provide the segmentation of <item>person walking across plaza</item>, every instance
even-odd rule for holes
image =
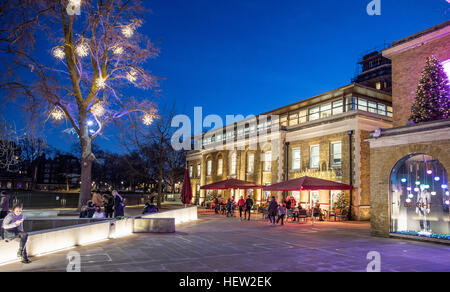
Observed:
[[[246,220],[250,221],[251,210],[253,206],[253,200],[252,200],[250,195],[249,194],[245,202],[245,209],[244,220]],[[248,220],[247,217],[247,212],[248,214]]]
[[[17,255],[20,259],[21,257],[21,262],[27,264],[32,262],[28,258],[26,249],[26,245],[28,238],[28,234],[24,230],[23,225],[24,219],[22,214],[23,210],[22,205],[15,205],[10,213],[4,218],[2,227],[4,231],[4,236],[6,240],[12,240],[17,238],[21,238],[20,239],[19,249]]]
[[[229,198],[226,205],[227,213],[227,217],[233,217],[233,203],[231,198]]]
[[[275,196],[273,196],[268,208],[268,216],[270,221],[269,224],[271,225],[275,225],[276,223],[276,217],[278,213],[278,206],[277,202],[275,198]]]
[[[278,218],[276,223],[278,224],[280,221],[281,219],[281,226],[285,225],[284,224],[284,218],[286,214],[286,210],[284,206],[282,205],[284,204],[279,204],[278,207]]]
[[[9,210],[9,201],[10,203],[9,195],[4,191],[2,191],[0,195],[0,219],[4,219],[8,214]]]
[[[243,196],[241,196],[239,202],[238,200],[238,205],[240,217],[241,222],[243,220],[243,216],[242,218],[243,213],[245,210],[244,211],[245,205],[245,199],[244,201]]]

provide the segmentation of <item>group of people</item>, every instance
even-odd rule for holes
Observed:
[[[293,197],[289,197],[280,204],[279,205],[274,195],[267,204],[267,214],[269,221],[269,225],[277,225],[281,220],[281,225],[284,225],[284,221],[288,210],[290,210],[292,215],[291,215],[294,221],[301,218],[300,217],[302,214],[306,216],[308,211],[302,207],[301,203],[298,203],[298,206],[296,208],[296,202]],[[312,212],[312,216],[319,219],[319,221],[324,221],[322,211],[320,204],[317,202],[314,206],[310,212]]]
[[[87,202],[87,205],[83,206],[80,213],[80,218],[89,218],[98,219],[111,218],[124,217],[124,210],[126,206],[126,201],[117,191],[113,191],[111,194],[107,193],[101,194],[97,191],[98,192],[93,192],[92,199]]]
[[[234,214],[236,207],[239,209],[240,221],[245,220],[249,221],[251,216],[251,211],[253,207],[254,203],[249,194],[245,200],[242,195],[237,203],[235,201],[235,197],[230,197],[227,201],[223,200],[220,196],[215,199],[214,204],[215,214],[219,214],[220,210],[226,211],[227,217],[234,217]],[[244,213],[244,218],[243,216]]]

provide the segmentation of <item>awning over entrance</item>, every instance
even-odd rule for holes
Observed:
[[[259,189],[263,188],[263,186],[249,182],[235,179],[231,179],[223,181],[207,185],[201,187],[202,190],[221,190],[238,189],[242,190],[251,189]]]
[[[300,178],[287,181],[271,185],[263,188],[264,191],[292,191],[313,190],[350,190],[354,188],[350,185],[344,184],[332,181],[325,180],[306,176]]]

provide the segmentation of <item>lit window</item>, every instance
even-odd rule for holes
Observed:
[[[297,125],[298,123],[298,113],[294,114],[291,114],[289,117],[289,124],[290,126]]]
[[[301,166],[301,152],[300,148],[296,148],[292,150],[292,169],[295,170],[299,170]]]
[[[299,117],[299,123],[303,123],[307,122],[307,110],[302,110],[301,112],[300,110]]]
[[[223,174],[223,159],[219,159],[218,162],[218,168],[217,173],[219,176]]]
[[[342,164],[342,143],[340,142],[335,142],[331,143],[331,165],[334,167],[340,167]]]
[[[320,147],[319,145],[315,145],[310,147],[310,168],[313,169],[319,169],[319,161],[320,157],[319,156],[320,154],[319,149],[320,151]]]
[[[264,158],[265,156],[264,163],[264,170],[265,172],[269,172],[271,171],[272,157],[272,153],[273,152],[270,151],[266,152]]]
[[[333,102],[333,110],[332,114],[335,115],[343,113],[343,100],[341,100]]]
[[[320,107],[317,107],[309,109],[309,121],[311,121],[318,120],[320,117]]]
[[[237,158],[237,157],[236,153],[233,153],[232,156],[231,161],[232,159],[231,164],[231,174],[234,175],[236,174]]]
[[[207,163],[207,176],[211,176],[212,174],[212,160],[209,160]]]
[[[189,169],[189,175],[192,179],[193,175],[193,166],[190,166]]]
[[[201,177],[201,166],[199,163],[197,166],[197,176],[200,177]]]
[[[253,173],[254,171],[254,154],[249,154],[248,157],[248,173]]]
[[[381,90],[381,84],[382,86],[381,82],[377,82],[376,84],[376,88],[377,90]]]
[[[387,116],[392,117],[393,117],[393,108],[390,106],[388,106],[387,109]]]
[[[386,105],[382,104],[378,104],[378,114],[386,116],[387,115],[386,108],[387,108]]]
[[[372,101],[369,101],[368,104],[368,111],[372,113],[376,113],[378,112],[377,107],[377,103]]]
[[[357,99],[354,97],[352,97],[348,99],[347,106],[347,110],[349,111],[356,110],[357,108],[357,103],[356,105]]]
[[[280,122],[281,126],[288,126],[288,118],[287,116],[283,116],[281,117],[280,118]]]
[[[320,118],[325,118],[331,116],[332,112],[332,108],[331,103],[323,105],[320,108]]]
[[[360,98],[358,98],[358,110],[366,111],[368,110],[367,107],[367,100]]]

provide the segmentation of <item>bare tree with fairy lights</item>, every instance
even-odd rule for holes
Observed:
[[[47,51],[37,51],[29,46],[16,47],[9,45],[17,58],[18,67],[26,68],[34,81],[25,87],[28,99],[43,101],[46,107],[48,117],[56,121],[67,120],[73,129],[70,131],[78,137],[81,148],[81,184],[79,208],[91,198],[91,171],[95,157],[92,151],[92,142],[101,135],[106,127],[116,120],[126,117],[132,119],[139,117],[144,125],[150,125],[156,116],[156,109],[150,98],[156,91],[159,80],[142,66],[150,59],[158,56],[159,51],[147,37],[138,33],[138,29],[143,23],[143,16],[146,11],[140,1],[134,0],[49,0],[27,1],[16,0],[7,2],[23,2],[35,11],[43,11],[36,20],[34,35],[37,42],[48,41],[51,46]],[[151,91],[144,97],[134,97],[129,94],[131,87]],[[40,43],[39,49],[45,48],[46,44]],[[10,30],[9,35],[13,36],[14,32]]]

